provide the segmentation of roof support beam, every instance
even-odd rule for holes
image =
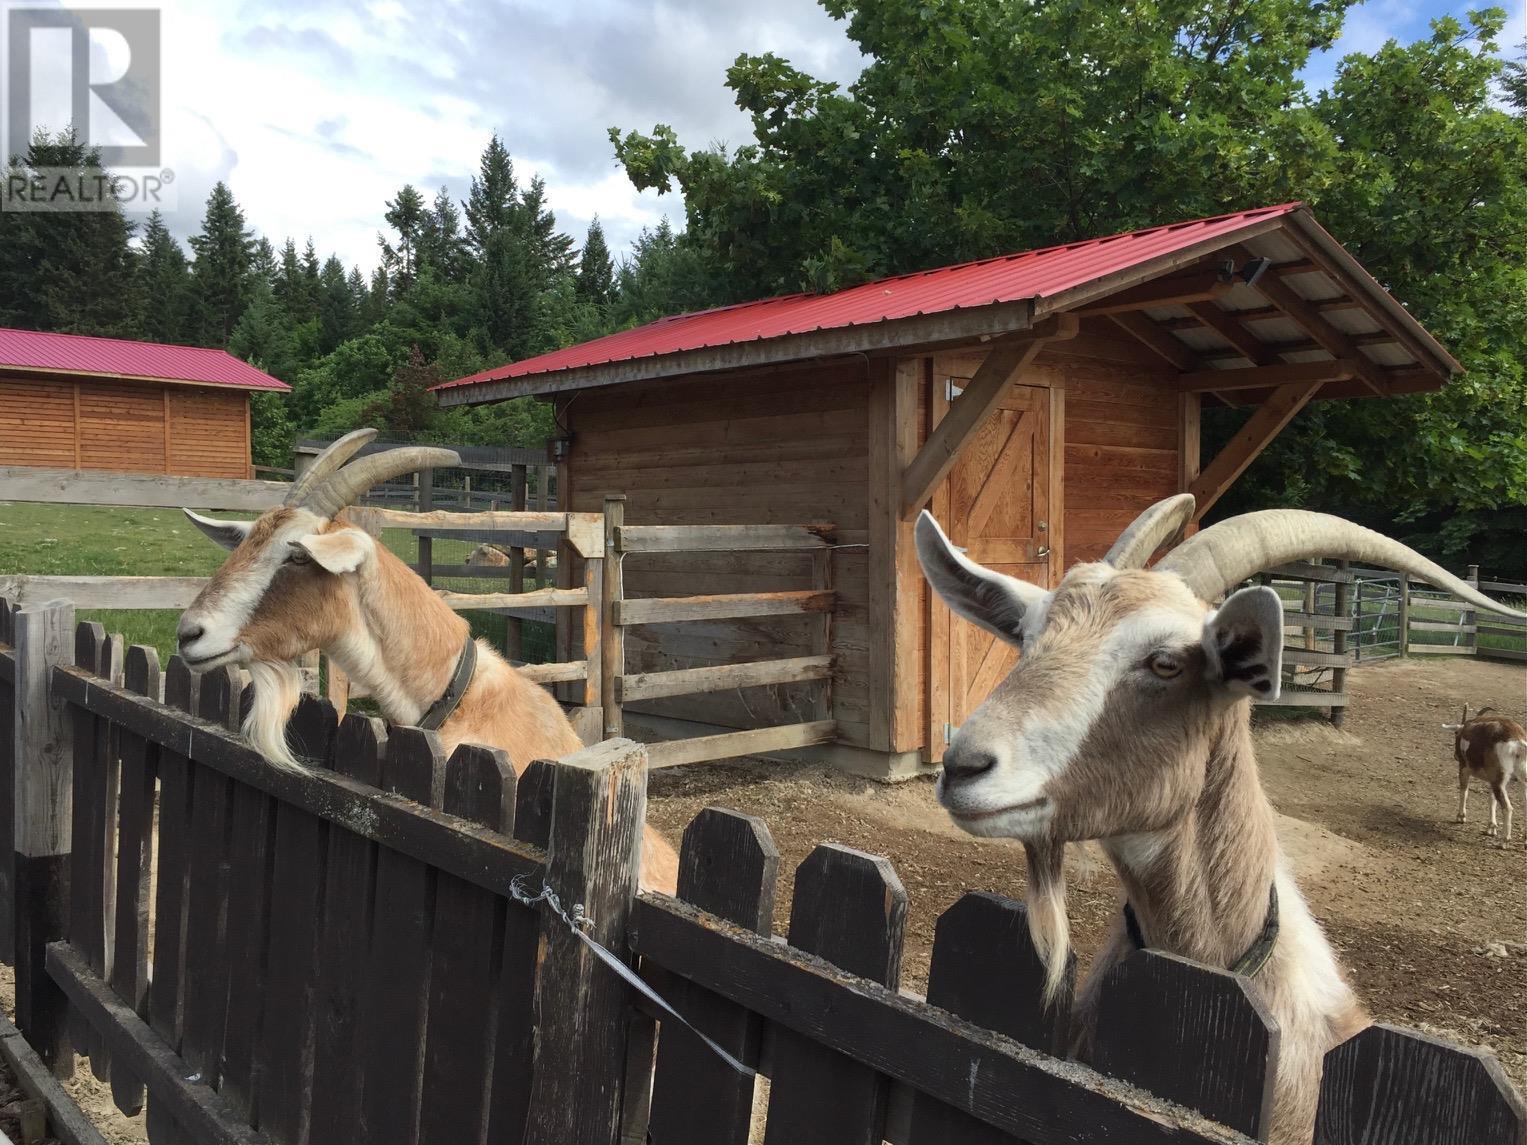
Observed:
[[[1167,278],[1156,279],[1108,296],[1072,312],[1085,316],[1111,315],[1158,306],[1177,305],[1217,298],[1228,292],[1234,284],[1234,280],[1222,275],[1219,269],[1215,268]]]
[[[1074,338],[1080,324],[1074,314],[1060,314],[1036,323],[1031,329],[1014,333],[992,343],[988,354],[966,388],[908,465],[902,476],[902,516],[911,517],[926,504],[969,443],[976,428],[985,421],[1015,378],[1023,372],[1049,343]]]
[[[1226,340],[1238,351],[1255,365],[1265,365],[1273,359],[1268,346],[1254,335],[1228,312],[1212,302],[1188,303],[1189,311],[1207,326]]]
[[[1291,382],[1276,389],[1240,430],[1202,471],[1189,489],[1196,501],[1193,522],[1199,521],[1292,418],[1315,396],[1322,382]]]
[[[1155,353],[1180,371],[1198,371],[1203,369],[1203,364],[1192,348],[1164,330],[1147,316],[1138,312],[1126,312],[1109,315],[1113,321]]]
[[[1176,386],[1179,392],[1213,392],[1271,388],[1298,383],[1327,383],[1347,380],[1357,375],[1357,365],[1349,359],[1304,363],[1287,363],[1240,369],[1207,369],[1179,375]]]
[[[1387,391],[1380,369],[1364,355],[1346,334],[1332,325],[1316,311],[1312,303],[1304,299],[1285,283],[1275,276],[1264,275],[1253,287],[1275,306],[1297,322],[1334,357],[1351,359],[1357,367],[1357,377],[1377,395],[1385,395]]]

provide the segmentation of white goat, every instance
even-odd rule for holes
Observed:
[[[1471,779],[1477,777],[1489,784],[1492,797],[1489,836],[1498,835],[1497,809],[1503,807],[1505,822],[1504,835],[1500,843],[1502,850],[1508,846],[1512,837],[1513,809],[1509,796],[1509,785],[1514,779],[1520,783],[1527,799],[1527,730],[1518,722],[1499,715],[1486,716],[1492,709],[1483,707],[1471,718],[1465,703],[1459,724],[1443,724],[1446,730],[1454,731],[1459,793],[1456,822],[1467,823],[1467,802]]]
[[[988,570],[968,561],[924,512],[915,535],[925,576],[956,613],[1022,649],[1018,665],[956,732],[945,756],[937,796],[956,822],[971,834],[1019,838],[1030,857],[1030,929],[1049,966],[1051,994],[1060,984],[1069,944],[1062,862],[1065,843],[1099,839],[1122,881],[1131,927],[1121,918],[1079,996],[1076,1049],[1085,1056],[1100,978],[1137,943],[1254,976],[1282,1033],[1270,1140],[1281,1145],[1310,1142],[1324,1054],[1369,1023],[1287,868],[1274,831],[1274,815],[1259,780],[1250,730],[1250,697],[1276,698],[1280,687],[1283,609],[1271,588],[1242,588],[1216,607],[1209,603],[1257,571],[1321,554],[1394,567],[1448,588],[1478,607],[1510,612],[1398,542],[1334,517],[1297,511],[1253,513],[1217,524],[1180,545],[1147,572],[1146,561],[1190,521],[1195,500],[1182,494],[1154,505],[1128,529],[1101,563],[1077,565],[1052,592]]]
[[[284,504],[252,522],[218,521],[185,511],[204,533],[233,552],[179,620],[180,655],[198,672],[229,663],[247,666],[255,682],[254,702],[242,725],[245,736],[274,766],[302,770],[286,742],[285,725],[299,698],[298,658],[319,648],[374,698],[389,720],[435,728],[448,752],[465,741],[505,749],[519,772],[537,758],[555,758],[580,749],[582,743],[556,701],[540,686],[523,678],[486,643],[471,641],[469,627],[405,563],[338,514],[372,485],[414,470],[459,465],[456,453],[436,448],[407,446],[345,464],[377,431],[360,429],[333,443],[293,487]],[[677,855],[669,844],[648,827],[644,840],[642,885],[671,892],[677,881]]]

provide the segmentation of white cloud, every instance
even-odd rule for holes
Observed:
[[[649,130],[658,121],[673,125],[687,146],[749,138],[748,122],[724,86],[724,71],[741,51],[776,51],[814,74],[845,81],[857,74],[861,59],[842,31],[812,0],[783,0],[762,13],[738,0],[586,0],[582,2],[449,0],[425,6],[391,0],[345,3],[332,0],[165,0],[163,12],[164,159],[177,173],[178,206],[170,225],[182,239],[197,231],[206,194],[218,179],[228,180],[250,223],[275,243],[312,236],[322,256],[333,250],[348,264],[375,265],[384,203],[407,181],[431,197],[442,183],[461,198],[491,132],[502,135],[523,181],[540,173],[560,222],[577,240],[597,212],[616,251],[665,214],[679,221],[684,211],[678,197],[636,192],[615,165],[606,128]]]

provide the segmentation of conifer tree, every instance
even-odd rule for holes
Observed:
[[[422,195],[410,184],[405,184],[394,199],[387,202],[384,218],[397,234],[396,246],[380,235],[378,241],[383,253],[383,263],[387,267],[395,292],[402,293],[411,285],[416,273],[417,250],[421,229],[428,213]]]
[[[576,280],[576,298],[602,307],[609,302],[614,284],[614,268],[601,223],[597,215],[591,221],[580,257]]]
[[[158,209],[149,214],[137,259],[137,329],[140,336],[154,342],[177,343],[189,340],[190,280],[189,266],[184,253],[165,225]]]
[[[219,181],[209,195],[200,233],[189,240],[195,255],[193,275],[200,320],[200,339],[204,344],[222,346],[226,344],[250,296],[253,259],[255,244],[243,213],[226,184]]]
[[[319,333],[318,352],[326,355],[356,332],[356,304],[342,264],[337,257],[330,255],[321,268],[318,304]]]
[[[512,161],[507,150],[495,132],[481,157],[478,176],[473,178],[468,199],[465,205],[467,244],[480,262],[486,260],[489,243],[493,236],[513,226],[519,207],[519,192]]]

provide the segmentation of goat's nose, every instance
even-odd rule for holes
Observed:
[[[962,750],[954,749],[946,751],[942,765],[946,784],[974,779],[992,770],[997,764],[996,756],[988,750],[976,748]]]
[[[178,642],[182,647],[195,641],[205,634],[204,625],[188,616],[182,616],[177,628],[177,634]]]

